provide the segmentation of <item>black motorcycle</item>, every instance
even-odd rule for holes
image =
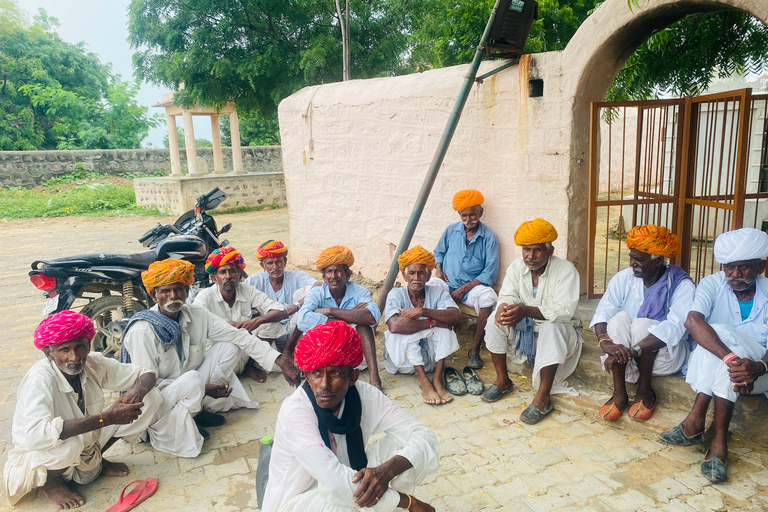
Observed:
[[[210,284],[204,265],[209,253],[230,243],[218,237],[232,228],[230,223],[218,230],[214,219],[205,212],[215,208],[226,199],[227,193],[216,188],[197,198],[194,208],[181,216],[172,224],[158,225],[146,232],[139,240],[149,251],[133,254],[95,253],[33,262],[29,278],[47,300],[43,307],[43,317],[67,309],[72,309],[76,300],[85,301],[80,311],[94,320],[96,335],[92,342],[92,349],[116,358],[119,353],[125,320],[137,312],[151,307],[154,303],[141,282],[141,273],[153,262],[169,258],[186,260],[195,264],[195,289],[206,287]]]

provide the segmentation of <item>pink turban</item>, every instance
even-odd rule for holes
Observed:
[[[73,340],[77,338],[84,337],[91,341],[95,335],[95,328],[91,319],[83,314],[69,310],[65,310],[46,318],[39,324],[34,333],[33,339],[36,347],[41,350],[47,346],[53,346],[65,343]]]
[[[295,364],[303,371],[308,372],[327,366],[336,366],[347,365],[355,367],[361,364],[363,358],[362,341],[356,330],[343,321],[335,321],[319,325],[307,331],[297,344],[294,353]]]

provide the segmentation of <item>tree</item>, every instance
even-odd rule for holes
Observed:
[[[278,119],[276,114],[267,119],[262,118],[260,114],[255,113],[238,114],[241,144],[244,146],[255,146],[276,145],[280,145],[280,137]],[[231,146],[231,137],[230,126],[228,120],[228,116],[222,116],[221,126],[222,132],[222,144],[226,146]]]
[[[182,127],[177,127],[177,136],[178,146],[180,150],[186,148],[184,133]],[[195,147],[199,148],[206,147],[213,147],[213,142],[203,138],[195,138]],[[163,139],[163,143],[165,148],[169,148],[169,137],[167,133]]]

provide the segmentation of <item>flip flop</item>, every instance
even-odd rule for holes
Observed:
[[[154,494],[158,485],[157,480],[153,478],[146,478],[148,479],[134,481],[125,486],[121,493],[117,503],[105,511],[107,512],[124,512],[129,511]],[[136,483],[134,488],[126,495],[126,490]]]
[[[462,395],[467,393],[467,389],[466,384],[461,376],[456,369],[446,366],[443,370],[443,381],[446,390],[450,393],[457,396]]]
[[[614,402],[609,403],[611,404],[606,404],[600,407],[598,412],[598,416],[608,421],[615,422],[621,417],[623,410],[618,408]]]
[[[467,390],[470,394],[474,395],[478,395],[482,394],[485,388],[483,382],[482,382],[474,369],[468,366],[462,370],[462,376],[465,382]]]
[[[629,408],[628,415],[630,418],[636,421],[645,421],[649,419],[652,415],[658,402],[658,398],[654,391],[654,401],[652,407],[650,408],[645,407],[642,400],[634,404]]]

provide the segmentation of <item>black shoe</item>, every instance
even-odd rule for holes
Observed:
[[[209,438],[210,435],[208,431],[205,430],[198,425],[197,427],[200,434],[203,438],[204,440]]]
[[[194,418],[195,423],[200,427],[214,427],[223,425],[225,422],[225,418],[221,415],[208,412],[202,409]]]

